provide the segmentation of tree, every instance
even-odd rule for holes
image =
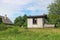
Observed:
[[[16,18],[14,22],[15,24],[16,25],[22,27],[27,27],[27,15],[23,15],[25,16],[20,16]]]
[[[21,27],[22,25],[22,17],[20,16],[16,18],[14,22],[14,24]]]
[[[26,13],[23,17],[23,26],[26,27],[27,27],[27,17]]]
[[[60,20],[60,0],[55,0],[55,2],[50,5],[49,5],[48,9],[49,7],[49,13],[48,15],[49,19],[49,23],[53,24],[57,23],[57,19],[58,20]],[[59,22],[60,21],[58,21],[58,22]]]

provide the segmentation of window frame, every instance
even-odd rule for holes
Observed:
[[[33,18],[33,24],[37,24],[37,18]]]

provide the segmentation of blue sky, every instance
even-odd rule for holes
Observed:
[[[49,4],[50,4],[54,1],[52,0],[0,0],[0,15],[4,16],[6,13],[8,17],[13,21],[16,17],[21,16],[25,15],[23,14],[32,15],[41,15],[47,13],[48,13],[48,8],[47,8]]]

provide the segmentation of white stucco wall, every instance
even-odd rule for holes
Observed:
[[[33,24],[33,18],[28,18],[27,21],[27,28],[43,28],[43,18],[37,18],[37,24]]]
[[[44,28],[54,28],[56,26],[53,24],[44,24]]]

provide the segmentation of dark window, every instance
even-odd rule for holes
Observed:
[[[37,18],[33,18],[33,24],[37,24]]]
[[[0,23],[2,23],[2,18],[0,18]]]

